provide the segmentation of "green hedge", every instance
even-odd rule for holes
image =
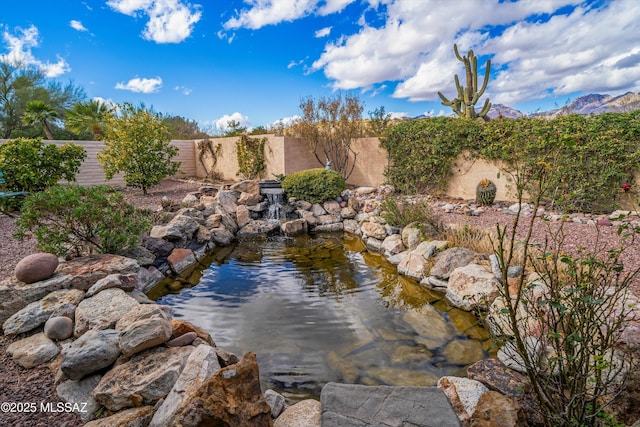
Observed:
[[[339,196],[345,188],[345,178],[338,172],[321,168],[299,171],[288,175],[281,182],[282,187],[289,197],[294,197],[299,200],[304,200],[313,203],[320,203]]]
[[[539,118],[495,119],[485,124],[469,120],[454,118],[435,118],[404,122],[392,127],[382,140],[382,145],[389,153],[390,164],[386,172],[387,182],[403,192],[443,191],[446,187],[453,160],[465,149],[474,157],[489,160],[501,160],[507,165],[506,170],[513,175],[530,174],[544,166],[546,183],[544,196],[566,210],[601,211],[615,208],[615,201],[622,185],[626,183],[633,184],[633,171],[640,170],[640,111],[628,113],[609,113],[592,116],[568,115],[549,120]]]

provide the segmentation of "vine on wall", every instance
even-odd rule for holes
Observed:
[[[265,161],[264,148],[268,138],[251,138],[245,134],[243,134],[236,143],[238,163],[238,175],[245,179],[254,179],[260,176],[261,173],[265,171],[266,167]]]
[[[197,143],[198,155],[199,160],[203,167],[206,173],[205,180],[208,181],[218,181],[222,179],[221,173],[214,171],[219,158],[222,154],[222,145],[219,143],[214,146],[212,141],[207,137]],[[211,158],[211,168],[208,169],[205,160],[207,156]]]

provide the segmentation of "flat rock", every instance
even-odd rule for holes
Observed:
[[[13,335],[27,332],[44,324],[54,311],[67,304],[76,305],[84,298],[84,292],[76,289],[63,289],[52,292],[43,298],[28,305],[13,315],[3,323],[4,334]]]
[[[98,384],[102,375],[93,375],[78,381],[65,381],[57,386],[56,391],[61,400],[72,404],[74,408],[80,409],[80,411],[75,411],[80,417],[83,422],[87,422],[95,418],[95,415],[100,408],[93,398],[92,394],[94,389]]]
[[[237,238],[241,239],[244,238],[252,238],[259,237],[268,236],[277,232],[279,228],[279,225],[265,220],[253,220],[248,223],[238,230],[237,234]]]
[[[184,271],[196,263],[196,259],[194,253],[191,249],[175,248],[171,253],[167,259],[170,266],[173,271],[178,274]]]
[[[25,257],[18,262],[14,270],[14,275],[18,280],[28,284],[47,279],[53,275],[59,263],[58,259],[55,255],[47,253],[35,253]]]
[[[115,326],[115,329],[122,331],[134,323],[146,319],[156,319],[171,320],[171,309],[169,306],[157,304],[142,304],[134,307],[130,310],[118,320]]]
[[[153,405],[161,398],[165,397],[172,389],[194,347],[187,346],[183,347],[167,348],[157,347],[135,355],[128,361],[113,368],[105,374],[94,391],[94,399],[100,404],[113,411],[118,411],[125,408],[147,405]]]
[[[485,392],[489,391],[487,387],[478,381],[466,378],[450,376],[443,376],[438,381],[438,387],[444,392],[461,421],[468,422],[475,411],[480,398]]]
[[[133,308],[140,305],[135,299],[127,295],[123,290],[116,288],[111,288],[103,291],[91,298],[86,299],[79,303],[76,310],[74,336],[78,337],[90,329],[109,329],[114,328],[118,320]]]
[[[452,271],[459,267],[465,266],[472,262],[476,254],[476,253],[468,249],[459,247],[453,247],[445,250],[436,256],[436,262],[429,273],[439,279],[445,280],[449,278]]]
[[[214,341],[210,334],[204,329],[195,325],[190,322],[184,320],[178,319],[174,319],[171,321],[172,331],[173,329],[172,337],[174,339],[183,335],[190,332],[194,332],[197,336],[202,339],[210,345],[215,347]]]
[[[131,274],[126,275],[120,274],[111,274],[99,280],[87,290],[86,297],[91,297],[106,289],[113,288],[119,288],[127,292],[129,292],[135,289],[137,285],[137,275]]]
[[[70,276],[68,287],[83,290],[87,290],[99,280],[111,274],[137,274],[140,268],[136,260],[118,255],[104,254],[95,254],[85,257],[75,258],[67,262],[62,263],[57,267],[57,272]]]
[[[435,387],[407,387],[369,386],[346,384],[329,383],[323,387],[321,394],[322,427],[360,427],[370,425],[375,426],[456,427],[461,425],[447,398],[441,390]]]
[[[79,380],[84,377],[112,365],[120,355],[119,340],[120,332],[113,329],[105,329],[103,330],[92,330],[88,331],[68,346],[63,355],[61,367],[62,372],[71,380]]]
[[[31,368],[50,361],[59,354],[59,350],[55,343],[42,333],[38,333],[29,337],[16,341],[6,347],[6,352],[13,360],[17,364],[25,368]]]
[[[150,318],[137,321],[127,326],[120,335],[119,344],[121,350],[125,357],[129,357],[134,354],[142,351],[165,343],[170,339],[172,332],[170,320]]]

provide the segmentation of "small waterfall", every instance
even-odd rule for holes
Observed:
[[[284,191],[281,189],[265,189],[262,193],[266,195],[268,202],[268,207],[266,220],[271,222],[280,223],[280,221],[286,219],[286,211],[284,208],[285,201],[284,200]]]

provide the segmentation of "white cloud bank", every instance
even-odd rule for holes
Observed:
[[[124,90],[128,90],[132,92],[141,93],[153,93],[158,91],[162,86],[162,80],[160,77],[152,78],[142,78],[136,77],[125,83],[121,82],[117,83],[115,87],[117,89]]]
[[[233,121],[239,123],[240,127],[244,127],[248,129],[252,128],[249,119],[249,117],[238,112],[234,112],[233,114],[229,115],[226,114],[219,118],[215,120],[215,124],[216,130],[222,133],[229,131],[231,128],[228,124]]]
[[[637,0],[600,1],[596,0],[521,0],[517,1],[483,0],[481,4],[468,0],[454,7],[446,0],[361,0],[366,9],[358,21],[360,28],[355,34],[341,36],[326,44],[324,50],[313,63],[312,70],[324,73],[335,90],[371,90],[385,82],[395,84],[393,96],[414,101],[436,101],[438,90],[449,96],[454,96],[453,76],[464,71],[461,63],[455,59],[452,46],[456,42],[464,55],[470,48],[483,58],[478,62],[482,74],[486,58],[492,58],[492,75],[487,93],[494,102],[508,104],[581,92],[605,92],[640,91],[640,6]],[[314,15],[326,15],[341,11],[355,0],[244,0],[247,6],[222,25],[226,30],[243,28],[256,29]],[[376,16],[375,23],[367,23],[368,11]],[[315,35],[328,36],[320,29]]]
[[[259,29],[268,25],[276,25],[282,22],[290,22],[300,18],[314,14],[324,16],[341,11],[347,6],[356,0],[244,0],[249,7],[239,11],[237,16],[226,21],[223,25],[226,30],[243,28],[254,29]]]
[[[108,0],[107,5],[116,11],[131,16],[138,16],[139,13],[146,15],[149,19],[142,34],[143,38],[159,43],[180,43],[190,36],[196,23],[200,20],[202,14],[199,5],[193,6],[189,4],[185,4],[179,0]]]
[[[24,66],[34,66],[41,70],[46,77],[57,77],[72,70],[64,58],[58,56],[57,62],[53,63],[37,59],[32,53],[32,49],[39,47],[39,30],[33,25],[26,29],[16,28],[16,35],[10,34],[6,29],[3,33],[3,39],[7,44],[9,51],[5,54],[0,54],[0,62],[15,64],[20,64]]]

